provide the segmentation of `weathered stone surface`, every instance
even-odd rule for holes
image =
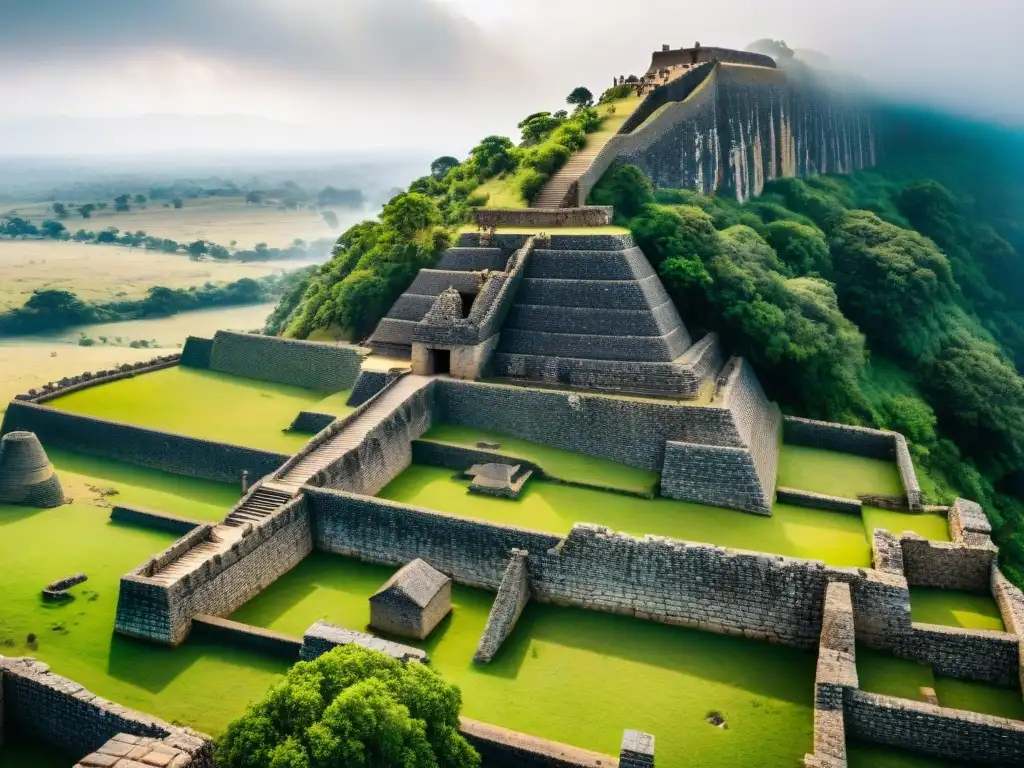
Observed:
[[[451,591],[451,579],[430,566],[426,561],[416,558],[401,568],[375,593],[370,598],[370,626],[387,634],[425,639],[452,610]]]
[[[381,652],[403,662],[411,660],[425,663],[429,660],[426,652],[419,649],[350,630],[344,629],[319,620],[305,632],[300,655],[302,660],[307,661],[317,658],[335,647],[352,644]]]
[[[338,391],[351,388],[359,374],[362,353],[352,345],[312,342],[249,334],[218,331],[214,337],[209,359],[209,369],[244,377],[327,391]]]
[[[55,507],[64,503],[64,494],[59,480],[36,434],[28,431],[9,431],[0,438],[0,503],[21,504],[37,507]],[[19,407],[14,403],[10,407]]]
[[[486,663],[491,661],[512,631],[530,597],[529,575],[527,557],[529,553],[519,549],[512,549],[510,559],[493,604],[477,649],[474,655],[474,661]]]

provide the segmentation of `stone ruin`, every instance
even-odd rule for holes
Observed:
[[[57,507],[65,502],[64,494],[59,480],[37,436],[33,432],[13,431],[0,438],[0,503],[22,504],[37,507]]]
[[[451,592],[452,579],[432,567],[423,560],[415,559],[396,572],[370,599],[371,627],[389,634],[425,639],[452,610]]]
[[[464,473],[473,479],[468,491],[473,493],[508,498],[518,498],[521,494],[526,482],[532,475],[532,470],[524,469],[521,464],[514,465],[499,463],[474,464]]]

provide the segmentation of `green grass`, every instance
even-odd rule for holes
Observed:
[[[49,405],[57,409],[190,436],[283,453],[295,453],[307,442],[308,434],[284,432],[299,411],[327,409],[339,416],[351,411],[340,396],[291,386],[265,382],[214,372],[177,366],[166,369],[78,391],[51,401]]]
[[[887,461],[833,451],[794,445],[783,445],[779,458],[777,486],[797,489],[850,498],[863,494],[890,495],[902,495],[904,491],[895,461]]]
[[[658,473],[625,465],[611,460],[556,448],[498,432],[454,425],[438,424],[422,437],[426,440],[475,448],[478,442],[497,443],[501,448],[495,449],[501,453],[534,462],[549,475],[558,479],[651,494],[656,488],[659,480]]]
[[[171,721],[177,721],[216,735],[286,672],[285,664],[229,646],[191,641],[176,649],[135,641],[112,634],[120,577],[169,545],[176,538],[170,534],[109,522],[109,510],[79,502],[44,511],[0,504],[0,576],[4,587],[0,603],[0,652],[7,656],[33,656],[51,665],[53,672],[69,677],[100,696]],[[58,605],[42,602],[40,591],[48,582],[78,572],[86,573],[88,581],[72,590],[76,600]],[[186,508],[194,500],[185,479],[178,490]],[[198,503],[207,504],[207,490],[198,492]],[[27,641],[30,633],[38,637],[35,646]]]
[[[912,514],[869,507],[863,507],[862,514],[865,528],[869,537],[873,534],[874,529],[881,528],[888,531],[898,538],[903,532],[910,531],[916,533],[930,540],[943,542],[950,541],[947,519],[945,515],[928,513]]]
[[[187,478],[169,473],[50,447],[47,453],[57,472],[66,496],[83,503],[96,499],[100,495],[89,487],[107,490],[117,490],[116,494],[104,497],[109,504],[124,504],[137,506],[203,521],[220,521],[240,497],[242,489],[237,485]]]
[[[990,595],[980,595],[959,591],[914,587],[910,588],[912,621],[917,622],[974,629],[1006,631],[997,603]]]
[[[934,675],[931,667],[859,646],[856,650],[860,688],[870,692],[918,701],[922,700],[919,691],[920,687],[930,687],[935,690],[941,706],[1020,720],[1024,719],[1024,705],[1020,690],[1006,689],[983,683]]]
[[[745,766],[754,753],[763,766],[794,766],[811,746],[814,655],[798,650],[589,611],[531,604],[493,663],[478,666],[471,661],[493,599],[491,594],[456,586],[453,590],[454,613],[421,645],[430,653],[432,665],[462,690],[464,716],[616,756],[623,728],[636,728],[656,734],[659,765]],[[364,632],[369,618],[367,598],[393,573],[392,569],[316,552],[235,613],[231,618],[298,636],[318,618]],[[723,713],[730,728],[723,731],[703,721],[712,709]]]
[[[565,535],[576,521],[594,523],[634,535],[655,534],[684,540],[803,558],[820,559],[831,565],[870,566],[870,550],[861,522],[856,516],[779,504],[771,517],[663,498],[646,499],[535,480],[528,481],[524,494],[516,500],[487,497],[467,493],[469,482],[457,478],[451,470],[414,464],[383,489],[378,496],[463,517]]]

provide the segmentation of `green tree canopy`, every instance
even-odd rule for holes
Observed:
[[[815,274],[826,276],[831,273],[831,258],[827,242],[822,232],[814,227],[807,226],[791,220],[777,220],[767,225],[765,232],[766,239],[793,275],[806,275]]]
[[[517,160],[514,143],[508,137],[493,135],[484,139],[475,147],[471,151],[471,157],[481,179],[490,178],[504,172],[514,170],[517,164]]]
[[[404,664],[378,652],[352,645],[337,648],[311,662],[298,662],[289,671],[287,677],[229,727],[217,750],[217,762],[223,768],[477,768],[481,759],[459,732],[460,691],[427,667],[415,662]]]
[[[645,206],[654,201],[653,185],[645,173],[635,166],[626,164],[617,166],[610,171],[591,192],[589,202],[595,205],[614,205],[616,215],[631,218],[638,215]]]
[[[430,168],[431,176],[436,179],[443,179],[450,170],[458,166],[459,162],[457,158],[450,156],[441,156],[434,160],[431,164]]]
[[[578,86],[572,90],[566,99],[566,103],[579,109],[593,106],[594,98],[592,92],[584,86]]]

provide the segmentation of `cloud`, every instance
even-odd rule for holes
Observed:
[[[598,92],[617,75],[646,70],[651,51],[666,43],[676,47],[694,42],[740,48],[761,37],[784,39],[793,47],[817,49],[887,92],[933,102],[974,115],[1024,123],[1024,50],[1015,39],[1024,22],[1021,0],[974,0],[970,3],[934,3],[923,9],[920,0],[728,0],[698,7],[673,0],[369,0],[0,0],[0,85],[8,117],[56,116],[111,118],[153,113],[254,115],[303,128],[246,136],[249,145],[266,144],[285,149],[352,149],[384,145],[459,155],[488,133],[510,133],[523,113],[560,107],[571,87],[583,84]],[[133,135],[132,149],[145,150],[145,136]]]

